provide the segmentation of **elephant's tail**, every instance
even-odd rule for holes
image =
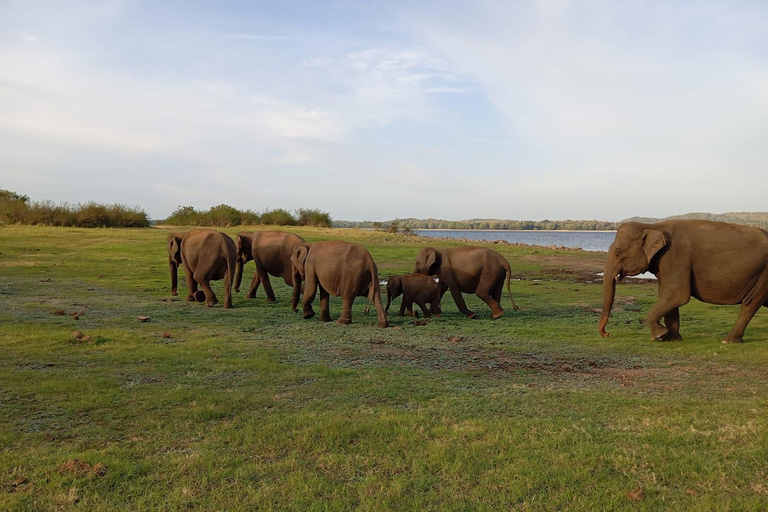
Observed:
[[[377,311],[379,322],[379,327],[388,327],[387,314],[383,307],[381,299],[380,284],[377,266],[371,257],[370,259],[370,266],[369,270],[371,275],[371,283],[368,296],[369,300],[369,303],[366,309],[366,315],[370,309],[371,304],[373,304]]]
[[[506,282],[508,294],[512,303],[514,310],[518,312],[519,308],[515,302],[512,295],[510,283],[511,277],[511,268],[508,262],[504,257],[503,259],[505,264],[506,278]]]

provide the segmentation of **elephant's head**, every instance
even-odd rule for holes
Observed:
[[[417,257],[414,273],[418,273],[430,275],[434,275],[438,270],[442,262],[440,253],[432,247],[422,248]]]
[[[167,237],[167,249],[169,256],[169,264],[171,276],[172,291],[172,295],[177,296],[177,282],[178,266],[182,263],[181,252],[181,243],[183,234],[177,233],[169,233]]]
[[[244,265],[249,261],[253,259],[252,252],[251,233],[243,232],[239,232],[236,240],[237,256],[235,272],[235,279],[234,288],[236,293],[239,293],[243,270]]]
[[[393,276],[387,280],[387,284],[386,288],[387,292],[387,302],[385,310],[388,312],[392,299],[396,298],[402,294],[402,280],[401,276]]]
[[[640,274],[647,271],[653,259],[669,242],[665,233],[656,227],[650,225],[631,222],[620,225],[615,238],[608,251],[608,259],[604,268],[603,283],[603,308],[598,330],[602,336],[606,338],[610,335],[605,330],[614,301],[616,284],[625,277]]]

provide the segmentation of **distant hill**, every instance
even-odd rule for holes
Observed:
[[[701,212],[691,212],[691,213],[663,218],[657,218],[635,217],[624,220],[620,222],[658,222],[662,220],[675,219],[696,219],[716,221],[760,227],[764,229],[768,229],[768,212],[729,212],[720,214],[716,214]]]
[[[616,230],[621,223],[630,221],[651,223],[669,219],[700,219],[718,221],[754,226],[768,229],[768,212],[742,212],[717,214],[707,213],[691,213],[663,218],[634,217],[618,222],[594,220],[564,220],[560,221],[547,219],[539,221],[524,220],[472,219],[453,221],[431,218],[425,219],[407,218],[384,221],[355,221],[333,220],[333,227],[344,228],[363,228],[395,230],[432,229],[455,229],[498,230]]]

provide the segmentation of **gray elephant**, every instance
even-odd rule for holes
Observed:
[[[236,243],[237,249],[237,259],[235,285],[235,292],[239,292],[244,266],[248,261],[254,260],[256,267],[247,298],[254,298],[261,282],[263,282],[268,302],[276,301],[269,277],[270,274],[283,279],[286,284],[294,288],[294,294],[292,298],[292,309],[296,311],[299,298],[299,291],[294,286],[294,281],[298,276],[295,272],[290,260],[293,249],[297,244],[306,243],[304,239],[297,235],[280,231],[259,231],[255,232],[238,232]]]
[[[718,304],[742,304],[737,321],[723,340],[724,343],[741,342],[746,326],[761,306],[768,306],[768,232],[759,228],[700,220],[670,220],[652,224],[629,222],[621,225],[609,250],[603,278],[603,307],[598,330],[604,338],[610,335],[605,330],[614,301],[616,284],[626,276],[636,275],[648,271],[656,275],[658,280],[658,299],[646,316],[653,340],[681,340],[679,307],[687,304],[692,296],[705,303]],[[665,325],[660,322],[663,316]]]
[[[426,318],[432,315],[441,316],[441,298],[448,289],[448,285],[443,281],[436,281],[433,277],[422,274],[406,274],[390,277],[387,281],[387,303],[384,311],[388,311],[392,300],[401,295],[403,296],[401,303],[399,315],[402,317],[407,309],[410,316],[418,317],[418,312],[413,311],[414,302],[419,306]],[[426,303],[430,305],[427,310]]]
[[[329,304],[329,296],[341,296],[343,303],[342,312],[338,322],[344,324],[351,324],[351,309],[356,296],[366,296],[377,310],[379,327],[388,327],[386,312],[382,306],[378,270],[369,252],[360,245],[342,241],[320,241],[310,245],[302,244],[295,245],[291,258],[291,262],[305,283],[303,301],[303,319],[311,318],[315,315],[312,305],[318,286],[320,291],[320,321],[330,321]],[[294,282],[294,294],[300,284]]]
[[[188,285],[188,292],[187,301],[195,299],[201,302],[205,301],[207,306],[213,306],[219,302],[209,284],[211,280],[223,279],[225,291],[224,308],[232,308],[231,288],[236,261],[236,249],[234,241],[226,234],[208,229],[197,229],[184,233],[170,233],[167,237],[167,247],[172,285],[172,294],[177,296],[177,273],[179,265],[183,263]],[[198,291],[198,285],[203,289]]]
[[[500,303],[505,277],[509,296],[515,310],[519,309],[513,299],[510,287],[511,269],[507,260],[497,252],[487,248],[472,246],[457,247],[441,250],[430,247],[422,248],[418,255],[414,272],[436,276],[447,285],[459,310],[469,318],[473,318],[477,315],[466,306],[462,293],[475,293],[491,308],[493,320],[499,318],[503,313]]]

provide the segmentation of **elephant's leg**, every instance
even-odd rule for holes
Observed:
[[[457,306],[461,313],[465,314],[469,319],[475,318],[476,314],[470,310],[469,310],[467,306],[460,290],[455,286],[450,286],[449,290]]]
[[[306,275],[306,280],[304,284],[304,293],[302,301],[303,307],[303,318],[308,319],[314,317],[315,314],[312,306],[317,290],[317,285],[318,285],[316,277],[308,272]]]
[[[200,286],[205,294],[205,302],[206,306],[211,307],[218,303],[218,300],[210,285],[209,281],[205,280],[200,281]]]
[[[232,300],[232,277],[228,270],[224,277],[224,289],[225,293],[224,302],[224,308],[228,309],[233,307]]]
[[[261,277],[259,273],[259,268],[256,264],[256,269],[249,288],[249,291],[246,297],[250,299],[255,298],[259,285],[260,285]]]
[[[741,343],[743,340],[743,334],[748,324],[762,305],[762,301],[751,301],[748,303],[742,303],[738,317],[736,322],[730,331],[722,341],[724,343]]]
[[[267,302],[275,302],[276,300],[274,292],[272,288],[268,273],[264,269],[259,268],[259,272],[262,273],[260,277],[263,282],[265,292],[267,296]]]
[[[409,296],[404,295],[403,302],[405,305],[406,311],[409,316],[416,318],[418,318],[418,313],[413,311],[413,299]]]
[[[503,310],[497,300],[494,300],[491,287],[481,281],[476,291],[477,296],[482,300],[489,306],[492,311],[492,319],[496,319],[502,316]]]
[[[665,341],[680,341],[683,339],[679,332],[680,326],[680,317],[679,308],[674,308],[664,316],[664,322],[668,332],[663,339]]]
[[[440,317],[441,313],[439,305],[439,299],[435,298],[433,298],[430,302],[430,312],[436,317]]]
[[[186,278],[188,290],[188,294],[185,300],[188,301],[196,300],[195,296],[198,289],[198,284],[194,277],[192,271],[188,269],[186,265],[184,267]]]
[[[320,293],[320,315],[319,320],[325,322],[331,321],[329,309],[329,302],[330,294],[324,289],[322,285],[319,285]]]
[[[407,306],[406,296],[404,295],[401,300],[401,303],[399,313],[399,317],[403,317],[406,310]]]
[[[685,282],[675,281],[671,283],[668,281],[659,281],[659,297],[656,303],[652,307],[649,312],[646,319],[652,334],[652,340],[664,340],[670,330],[660,323],[661,317],[672,313],[674,320],[674,315],[673,311],[686,304],[690,299],[690,289],[689,284]],[[679,330],[679,321],[677,327]]]
[[[425,318],[427,318],[431,317],[430,311],[427,308],[424,302],[419,297],[415,297],[417,298],[414,298],[414,302],[419,306],[423,313]]]
[[[340,318],[338,319],[338,323],[343,324],[348,324],[352,323],[352,308],[354,300],[354,296],[350,297],[342,297],[343,304],[342,305],[342,310]]]

